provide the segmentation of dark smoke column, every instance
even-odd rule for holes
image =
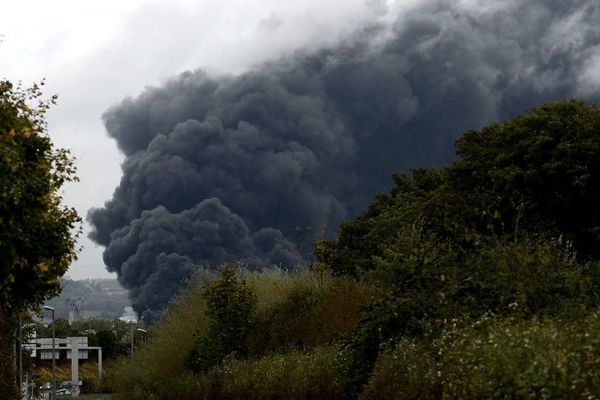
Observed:
[[[183,73],[161,87],[148,89],[135,99],[127,99],[104,114],[105,127],[126,157],[121,182],[103,208],[92,210],[88,217],[94,229],[89,237],[106,248],[103,257],[109,271],[117,272],[120,282],[129,289],[136,311],[159,310],[182,286],[185,279],[200,265],[213,268],[224,262],[237,262],[253,269],[276,264],[290,269],[305,264],[310,255],[299,243],[298,226],[331,235],[341,221],[363,209],[374,194],[387,189],[392,172],[412,166],[444,164],[453,158],[452,141],[466,130],[511,117],[542,102],[577,96],[597,101],[599,82],[594,90],[593,66],[600,63],[600,6],[595,0],[567,1],[532,0],[528,2],[508,1],[484,2],[486,6],[475,6],[469,2],[427,1],[399,16],[392,27],[372,21],[357,35],[334,48],[310,51],[263,65],[240,76],[214,79],[201,71]]]
[[[347,213],[346,205],[339,199],[353,187],[351,174],[347,174],[344,165],[353,154],[355,147],[352,137],[346,135],[337,113],[329,109],[321,97],[289,91],[270,72],[249,74],[239,78],[214,81],[201,72],[182,74],[163,88],[149,90],[134,101],[127,100],[104,115],[107,128],[126,156],[121,183],[103,209],[91,211],[89,218],[95,228],[91,238],[106,247],[103,258],[109,270],[117,272],[120,280],[129,290],[137,312],[160,309],[181,287],[183,282],[197,266],[215,267],[226,262],[234,262],[253,268],[275,265],[293,269],[306,264],[306,255],[297,247],[298,227],[311,226],[314,230],[334,228]]]

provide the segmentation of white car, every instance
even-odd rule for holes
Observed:
[[[64,388],[56,390],[56,395],[59,396],[69,396],[73,393],[69,390],[70,389]]]

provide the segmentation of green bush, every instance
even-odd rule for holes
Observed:
[[[187,358],[188,367],[194,372],[206,371],[219,363],[228,355],[245,355],[246,351],[245,342],[250,330],[250,321],[255,308],[254,294],[246,285],[245,281],[237,278],[235,268],[229,264],[220,268],[218,277],[215,281],[208,285],[204,293],[204,297],[206,304],[206,313],[211,322],[207,332],[199,332],[196,346]]]
[[[428,330],[442,329],[446,321],[455,318],[478,318],[483,314],[491,312],[497,315],[517,315],[527,318],[545,315],[583,314],[589,302],[590,284],[589,266],[579,264],[561,242],[540,238],[522,237],[517,243],[507,240],[490,240],[480,244],[479,249],[465,254],[455,249],[451,244],[424,239],[408,228],[387,251],[385,257],[378,260],[376,268],[365,277],[374,285],[381,288],[381,293],[369,306],[367,315],[339,357],[338,363],[346,379],[347,391],[350,397],[356,397],[368,379],[380,351],[387,341],[404,336],[420,337]]]
[[[115,399],[131,400],[162,399],[184,399],[186,396],[178,396],[187,388],[193,386],[194,378],[192,373],[185,369],[185,360],[195,347],[197,335],[208,332],[210,320],[206,313],[206,303],[203,296],[207,283],[211,277],[202,271],[193,278],[187,289],[171,302],[163,320],[149,330],[149,336],[144,347],[135,351],[130,359],[124,358],[121,365],[115,367],[112,382],[112,389],[116,392]]]
[[[336,279],[329,277],[319,280],[315,274],[308,272],[285,278],[285,290],[278,286],[277,291],[281,292],[285,291],[285,295],[258,309],[252,322],[252,330],[247,340],[248,352],[255,356],[272,352],[280,352],[290,349],[300,349],[334,343],[342,336],[350,334],[357,325],[370,298],[366,290],[357,283],[346,279]],[[264,289],[271,282],[259,280],[257,287]]]
[[[326,384],[335,372],[330,367],[336,350],[328,345],[337,343],[341,336],[348,335],[355,329],[372,294],[369,290],[357,282],[306,271],[294,274],[275,269],[259,272],[237,271],[236,275],[221,279],[202,274],[191,281],[188,288],[171,304],[163,321],[151,329],[151,335],[146,345],[136,351],[130,361],[115,369],[113,389],[117,392],[115,399],[182,399],[205,398],[198,393],[210,393],[211,398],[227,397],[232,389],[219,389],[228,368],[237,368],[241,374],[227,375],[227,384],[234,388],[252,384],[253,379],[260,380],[262,390],[253,392],[256,398],[274,398],[268,393],[281,393],[287,385],[300,393],[333,393],[338,387],[326,389]],[[190,355],[198,355],[200,350],[225,348],[221,343],[226,343],[232,351],[221,351],[215,359],[204,368],[199,368],[194,373],[189,367]],[[274,368],[276,364],[282,369],[275,374],[263,369],[264,375],[249,378],[253,369]],[[252,309],[239,310],[234,305],[241,299],[241,306],[248,305],[248,293],[252,293]],[[293,375],[300,372],[305,367],[306,381],[298,380],[293,386],[291,382]],[[217,331],[231,326],[243,327],[226,334]],[[289,381],[283,385],[282,378],[286,373]],[[309,364],[313,360],[317,365]]]
[[[486,315],[472,323],[462,320],[449,321],[441,334],[422,338],[404,337],[385,351],[377,362],[372,377],[360,399],[479,399],[483,398],[498,399],[532,398],[539,399],[564,399],[599,398],[600,391],[600,317],[596,312],[585,318],[574,320],[565,320],[554,318],[524,320],[517,318],[496,319]]]
[[[342,394],[340,388],[336,383],[339,379],[333,366],[333,361],[337,351],[337,347],[317,347],[307,351],[294,350],[281,354],[274,353],[255,360],[243,360],[229,359],[198,379],[196,393],[187,395],[186,399],[287,399],[340,399]]]

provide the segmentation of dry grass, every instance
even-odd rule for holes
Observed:
[[[314,388],[316,392],[325,393],[324,385],[331,380],[332,369],[320,367],[330,364],[334,350],[332,346],[342,334],[350,332],[360,320],[363,308],[369,300],[369,294],[356,283],[307,272],[292,274],[279,270],[259,272],[240,271],[247,285],[256,294],[256,310],[253,316],[250,338],[246,344],[247,354],[252,360],[230,358],[222,367],[233,368],[245,374],[228,375],[228,388],[241,388],[260,380],[264,393],[281,390],[283,386],[294,386],[297,393],[312,393],[308,386],[303,388],[302,382]],[[169,314],[165,321],[154,329],[145,349],[138,350],[130,362],[117,369],[114,380],[115,399],[177,399],[190,398],[195,393],[211,390],[220,385],[224,372],[220,366],[204,375],[195,375],[186,369],[186,358],[194,348],[198,338],[206,335],[210,322],[205,314],[204,288],[208,278],[201,276],[195,279],[184,293],[171,304]],[[272,372],[252,375],[249,370],[273,369],[276,363],[281,368]],[[308,379],[292,380],[295,373]],[[329,364],[323,364],[325,358]]]

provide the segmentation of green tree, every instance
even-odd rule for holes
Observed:
[[[219,363],[226,357],[230,355],[243,355],[245,351],[245,342],[251,327],[251,318],[255,308],[255,300],[254,295],[243,280],[239,280],[234,267],[229,264],[220,268],[220,273],[218,278],[208,286],[204,295],[207,306],[207,313],[211,320],[211,324],[207,335],[199,338],[196,348],[189,357],[188,364],[193,371],[205,371]]]
[[[63,206],[60,190],[65,183],[76,180],[73,160],[68,151],[54,147],[46,132],[45,114],[56,99],[43,100],[39,84],[28,88],[16,87],[8,81],[0,81],[0,397],[8,399],[16,397],[15,390],[14,362],[12,354],[14,328],[19,313],[38,305],[46,299],[58,293],[60,289],[59,277],[63,275],[76,256],[76,240],[80,219],[74,209]]]
[[[378,194],[364,213],[353,220],[342,222],[336,240],[320,240],[315,243],[315,255],[318,263],[325,265],[334,275],[348,275],[357,278],[374,267],[374,260],[382,256],[388,244],[396,238],[396,233],[404,227],[413,225],[425,211],[424,207],[434,191],[439,190],[445,180],[444,170],[420,168],[411,170],[411,175],[403,173],[397,173],[393,175],[395,185],[389,194]]]
[[[456,141],[456,148],[460,159],[450,166],[451,178],[456,191],[475,191],[496,199],[496,208],[502,217],[505,231],[517,239],[520,229],[554,230],[568,240],[572,241],[581,258],[598,258],[600,254],[600,109],[596,106],[573,100],[544,104],[544,105],[505,123],[491,125],[479,131],[469,131]]]
[[[378,195],[364,214],[343,224],[336,240],[316,243],[317,260],[338,275],[350,275],[372,284],[380,292],[369,307],[367,316],[340,356],[339,362],[348,380],[346,387],[351,397],[359,394],[382,347],[403,336],[431,335],[441,330],[446,321],[456,318],[477,318],[486,312],[496,315],[518,314],[526,317],[561,314],[578,316],[578,311],[598,304],[598,267],[596,261],[600,255],[600,113],[599,107],[571,100],[544,105],[510,121],[467,132],[456,143],[459,159],[444,168],[414,170],[411,175],[395,174],[395,188],[388,195]]]
[[[597,259],[600,255],[600,108],[573,99],[544,105],[510,121],[488,126],[478,131],[469,131],[456,141],[458,160],[441,169],[416,169],[409,175],[400,172],[394,176],[396,185],[389,194],[379,194],[364,213],[353,220],[344,222],[335,240],[317,242],[316,247],[317,261],[327,265],[335,274],[356,276],[374,267],[374,258],[380,257],[401,227],[411,225],[440,240],[448,240],[465,251],[475,249],[486,235],[508,236],[515,242],[524,231],[547,234],[571,243],[575,248],[580,259]]]
[[[91,346],[98,346],[102,347],[103,357],[105,359],[109,359],[118,354],[120,347],[116,336],[113,331],[104,329],[98,331],[94,334],[89,336],[89,342]]]
[[[56,318],[54,324],[54,328],[55,336],[60,338],[64,338],[70,336],[77,336],[80,332],[73,328],[66,319],[62,318]],[[39,322],[36,326],[36,335],[39,337],[43,337],[47,338],[52,336],[52,332],[53,328],[51,324],[49,325],[45,325]]]

